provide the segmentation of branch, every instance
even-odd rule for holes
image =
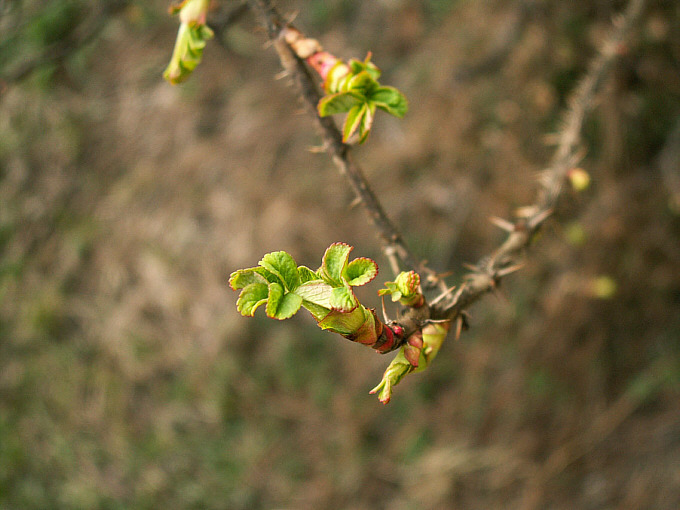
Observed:
[[[506,240],[490,255],[481,259],[476,265],[470,267],[471,271],[458,291],[432,310],[432,317],[438,319],[459,319],[463,323],[465,310],[484,295],[495,290],[502,278],[520,268],[520,256],[530,244],[535,235],[553,211],[561,194],[569,172],[581,158],[582,129],[585,117],[593,110],[596,95],[611,66],[619,54],[624,42],[643,11],[645,0],[631,0],[625,12],[615,20],[613,30],[590,65],[587,73],[573,93],[565,116],[563,128],[559,133],[557,147],[548,168],[542,172],[539,182],[540,186],[536,203],[523,209],[521,217],[514,222],[497,219],[491,220],[509,233]]]
[[[250,7],[263,15],[269,36],[278,54],[282,65],[288,75],[292,77],[301,96],[306,110],[314,119],[323,140],[325,148],[336,167],[347,178],[356,197],[364,206],[383,243],[383,250],[396,274],[399,270],[398,258],[409,268],[426,276],[431,287],[438,283],[442,284],[434,271],[428,267],[415,257],[407,245],[401,233],[389,218],[358,164],[353,160],[350,146],[342,142],[342,135],[330,117],[321,117],[316,109],[321,97],[317,88],[316,81],[305,64],[292,50],[284,39],[283,33],[288,25],[268,0],[249,0]]]

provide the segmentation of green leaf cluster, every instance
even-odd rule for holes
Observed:
[[[344,243],[334,243],[326,251],[323,257],[321,267],[315,271],[305,266],[299,266],[290,254],[284,251],[279,251],[266,254],[256,267],[238,270],[231,274],[229,282],[233,290],[242,290],[236,304],[238,311],[245,316],[252,316],[258,307],[264,305],[267,316],[281,320],[291,317],[302,307],[310,311],[323,329],[330,329],[345,335],[353,334],[367,322],[370,312],[360,305],[351,287],[361,286],[371,281],[378,273],[377,263],[368,258],[359,258],[349,261],[349,257],[352,247]]]
[[[356,132],[359,136],[359,143],[363,143],[367,139],[374,120],[376,109],[380,109],[401,119],[405,115],[408,109],[408,103],[405,97],[398,89],[388,86],[383,86],[378,82],[381,72],[370,60],[370,53],[363,62],[353,59],[347,65],[339,61],[329,72],[324,85],[324,89],[328,94],[319,101],[318,108],[319,113],[322,117],[342,113],[347,113],[343,128],[343,141],[347,142]]]

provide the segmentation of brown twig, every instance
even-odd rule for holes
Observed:
[[[557,147],[548,168],[542,172],[539,182],[540,187],[535,205],[523,208],[524,212],[516,221],[494,221],[497,225],[509,232],[507,238],[495,252],[479,261],[465,278],[465,282],[452,297],[432,311],[432,317],[454,319],[484,295],[495,290],[503,277],[519,269],[521,256],[545,221],[551,214],[562,192],[568,173],[582,157],[581,136],[584,120],[593,109],[597,92],[609,69],[619,54],[625,39],[640,16],[645,5],[645,0],[631,0],[624,13],[615,20],[613,30],[590,65],[587,73],[573,93],[558,140]]]
[[[283,29],[288,25],[268,0],[249,0],[249,5],[263,16],[268,33],[286,72],[294,81],[301,96],[306,110],[313,117],[322,137],[325,148],[340,173],[346,177],[356,197],[364,206],[383,243],[383,250],[393,270],[398,272],[400,260],[408,269],[412,269],[424,275],[431,285],[442,284],[436,273],[415,257],[407,245],[401,233],[389,218],[358,164],[353,159],[350,146],[344,143],[340,132],[331,117],[322,117],[318,114],[317,105],[321,98],[315,80],[306,65],[291,49],[282,36]]]

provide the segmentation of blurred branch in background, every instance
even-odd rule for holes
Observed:
[[[120,12],[130,4],[130,0],[107,0],[96,2],[61,1],[49,3],[46,7],[38,9],[26,16],[21,2],[14,2],[7,6],[0,21],[0,26],[7,30],[12,27],[12,36],[0,41],[0,66],[5,69],[0,73],[0,92],[6,87],[22,80],[41,67],[60,63],[96,39],[112,16]],[[28,52],[24,53],[25,48],[33,48]]]
[[[645,4],[645,0],[631,0],[623,14],[615,20],[614,27],[610,35],[602,44],[584,76],[570,98],[562,129],[554,138],[558,144],[550,165],[541,173],[539,194],[536,204],[520,208],[517,221],[494,219],[495,224],[507,231],[508,235],[503,244],[492,254],[481,259],[473,268],[466,281],[441,309],[433,313],[433,317],[455,319],[459,314],[483,295],[496,289],[504,276],[513,272],[518,268],[523,254],[554,209],[569,175],[583,156],[582,135],[585,119],[595,106],[596,96],[612,64],[625,48],[626,40],[641,15]]]

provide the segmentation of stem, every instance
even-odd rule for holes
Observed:
[[[596,95],[611,66],[620,52],[619,50],[643,11],[645,0],[631,0],[623,14],[615,20],[613,30],[590,65],[588,71],[572,95],[569,108],[566,112],[564,126],[559,134],[557,147],[549,166],[542,174],[539,182],[540,186],[536,202],[528,208],[532,214],[513,223],[507,221],[509,233],[503,244],[490,255],[483,258],[473,268],[473,272],[467,275],[466,281],[450,299],[442,300],[445,304],[436,307],[432,312],[433,319],[456,319],[471,305],[489,292],[494,290],[502,278],[520,268],[518,262],[519,258],[554,209],[562,193],[568,171],[575,165],[582,156],[581,148],[583,123],[587,115],[593,110]]]
[[[399,258],[407,268],[428,276],[427,281],[432,282],[438,281],[437,274],[416,258],[407,245],[401,233],[389,218],[361,169],[352,158],[350,147],[342,142],[342,135],[330,117],[320,117],[317,110],[317,104],[321,98],[315,80],[302,60],[296,56],[280,35],[287,24],[268,0],[249,0],[250,7],[261,13],[264,18],[267,30],[285,70],[294,80],[301,96],[306,110],[313,117],[322,137],[326,150],[340,173],[346,177],[356,197],[364,206],[383,243],[383,250],[396,274],[399,272],[395,256]]]

